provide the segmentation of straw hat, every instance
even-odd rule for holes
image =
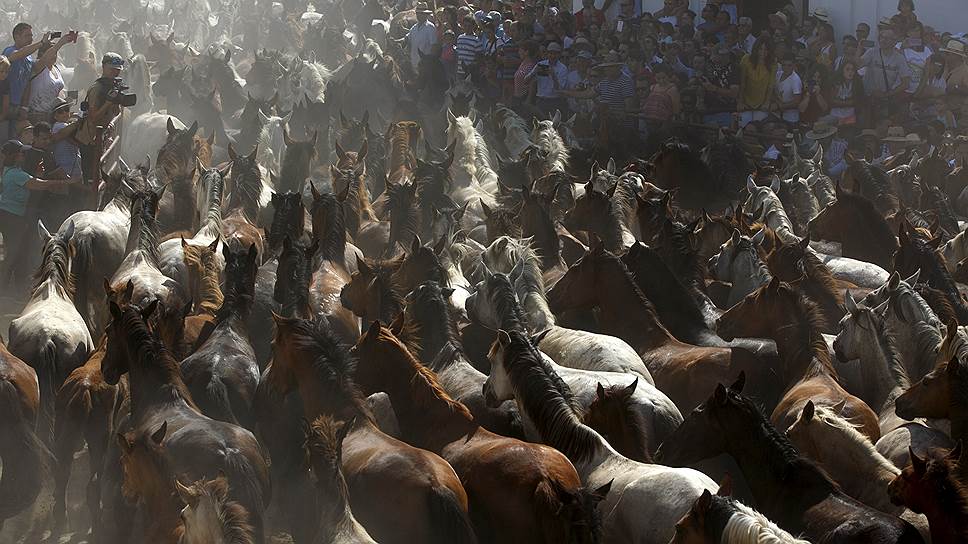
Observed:
[[[825,121],[816,121],[811,130],[806,133],[805,137],[812,140],[821,140],[833,135],[839,130],[836,127]]]
[[[818,20],[822,22],[829,23],[830,21],[830,15],[828,11],[824,8],[817,8],[811,12],[811,17]]]
[[[433,13],[432,12],[429,8],[428,4],[423,2],[416,4],[415,11],[416,13],[429,14]]]
[[[920,137],[917,133],[910,133],[906,135],[904,140],[907,145],[921,145],[922,141]]]
[[[883,141],[888,142],[897,142],[904,143],[908,141],[903,126],[891,126],[888,130],[885,138],[883,138]]]
[[[968,51],[966,51],[966,44],[960,41],[952,39],[948,41],[946,46],[939,49],[942,52],[949,53],[957,55],[963,57],[968,57]]]
[[[879,135],[876,130],[872,129],[863,129],[858,136],[860,138],[870,138],[879,139]]]

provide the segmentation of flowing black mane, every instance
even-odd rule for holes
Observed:
[[[311,212],[313,219],[314,230],[313,235],[320,245],[318,259],[344,264],[345,258],[346,238],[345,215],[343,211],[344,203],[340,202],[336,196],[330,193],[326,193],[315,197],[312,205]],[[325,224],[321,232],[315,232],[317,225],[317,214],[325,214]]]
[[[36,296],[40,287],[49,280],[63,288],[68,298],[72,299],[74,294],[75,280],[74,276],[70,271],[70,242],[65,240],[61,235],[55,233],[44,245],[41,265],[35,273],[31,296]]]
[[[491,303],[494,307],[501,321],[501,327],[508,331],[519,331],[524,334],[528,334],[527,322],[511,281],[508,275],[501,273],[495,273],[486,280]]]
[[[674,336],[681,338],[688,336],[684,328],[704,324],[704,317],[696,302],[679,279],[671,270],[656,251],[642,243],[636,243],[621,259],[628,270],[636,286],[640,288],[647,299],[654,302],[662,322],[669,327]]]
[[[881,213],[876,208],[873,202],[861,195],[844,191],[837,191],[837,201],[831,205],[847,207],[858,219],[853,225],[862,226],[869,230],[877,243],[885,242],[885,247],[892,247],[896,244],[895,235]]]
[[[448,343],[455,344],[459,343],[456,325],[456,316],[439,283],[434,281],[426,281],[417,287],[413,292],[407,306],[407,321],[413,323],[416,334],[419,338],[419,353],[415,353],[418,359],[428,363],[436,358]]]

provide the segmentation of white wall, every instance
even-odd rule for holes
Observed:
[[[882,17],[890,17],[897,13],[897,0],[810,0],[810,9],[826,8],[831,14],[838,45],[844,34],[853,34],[857,23],[865,22],[872,26],[872,38],[876,33],[876,26]],[[960,33],[968,31],[968,0],[915,0],[916,12],[919,20],[927,26],[931,26],[940,33],[945,32]]]

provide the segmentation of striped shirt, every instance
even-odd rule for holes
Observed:
[[[623,72],[617,79],[612,80],[607,78],[600,81],[597,86],[598,98],[599,102],[607,107],[610,113],[614,116],[621,118],[625,115],[626,105],[626,100],[635,95],[635,86],[631,78]]]
[[[465,75],[464,66],[469,66],[473,64],[477,61],[477,57],[483,53],[484,49],[484,45],[480,36],[465,33],[460,35],[456,41],[456,52],[458,64],[457,69],[457,74],[461,76]]]

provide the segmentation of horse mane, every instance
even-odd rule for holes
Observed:
[[[541,355],[524,332],[517,330],[507,331],[511,341],[505,348],[506,367],[512,383],[517,390],[515,396],[535,423],[543,442],[553,446],[576,464],[589,461],[601,444],[601,438],[591,429],[581,423],[576,410],[576,403],[568,386]]]
[[[796,343],[795,352],[790,354],[791,360],[799,360],[808,350],[813,361],[819,362],[821,367],[833,378],[839,382],[840,378],[832,363],[826,342],[821,332],[824,325],[824,320],[818,306],[808,298],[792,288],[787,284],[786,288],[779,289],[780,296],[787,297],[790,310],[789,316],[797,328],[797,336],[805,340]],[[769,284],[759,289],[770,289]]]
[[[354,414],[363,417],[372,422],[373,417],[363,395],[353,380],[356,364],[346,348],[336,338],[324,318],[313,320],[297,320],[291,324],[294,347],[312,356],[311,371],[330,395],[340,395],[340,399],[346,401]]]
[[[70,269],[70,249],[69,242],[65,242],[60,235],[55,233],[44,245],[41,264],[34,276],[34,282],[31,293],[31,298],[36,297],[43,285],[50,281],[58,288],[63,290],[63,294],[69,299],[73,299],[75,287],[75,278]]]
[[[623,223],[634,219],[638,208],[637,191],[632,181],[624,175],[617,178],[616,183],[615,190],[611,200],[611,205],[612,214],[617,217],[622,219]]]
[[[723,516],[728,515],[728,519],[722,527],[721,539],[713,541],[732,544],[810,544],[807,540],[798,539],[771,521],[764,515],[736,500],[729,498],[714,496],[708,516],[712,515],[721,522]],[[716,522],[714,528],[720,525]]]
[[[619,257],[607,251],[604,251],[596,257],[603,260],[608,264],[610,264],[620,271],[626,281],[629,288],[636,298],[636,302],[642,306],[641,310],[646,317],[656,323],[661,325],[656,308],[649,299],[637,285],[632,274]]]
[[[896,475],[899,471],[895,465],[878,452],[875,446],[868,437],[864,435],[858,430],[859,426],[852,423],[835,412],[827,406],[816,405],[813,419],[817,422],[838,429],[847,436],[848,440],[859,448],[864,457],[872,459],[878,464],[879,470]]]
[[[427,337],[425,330],[443,331],[445,343],[441,348],[442,352],[448,342],[456,345],[459,341],[456,324],[458,316],[457,310],[453,308],[444,297],[439,282],[428,281],[423,283],[415,289],[407,306],[407,317],[404,331],[398,337],[406,342],[412,353],[420,353],[421,360],[428,364],[426,349],[423,345]],[[415,350],[411,348],[410,343],[411,337],[420,337],[420,347]]]
[[[230,209],[234,207],[241,207],[245,214],[249,208],[253,211],[258,210],[262,187],[262,174],[258,163],[254,158],[250,161],[247,157],[239,156],[236,160],[232,161],[231,168],[233,179],[235,183],[232,201],[229,206]]]
[[[193,487],[201,487],[207,494],[211,496],[217,506],[216,510],[221,529],[221,533],[225,539],[226,544],[254,544],[254,529],[250,522],[250,516],[246,508],[239,503],[228,499],[229,485],[228,481],[222,477],[206,482],[196,482]]]
[[[414,373],[410,380],[410,386],[411,396],[418,411],[431,408],[441,404],[445,406],[450,412],[458,414],[469,420],[474,419],[465,405],[449,396],[440,384],[435,373],[416,359],[403,343],[386,328],[381,326],[378,341],[390,344],[397,352],[402,363],[407,364]]]
[[[936,495],[935,499],[940,508],[956,523],[960,525],[961,532],[960,536],[962,540],[968,539],[968,529],[962,524],[968,515],[968,487],[960,480],[957,460],[947,459],[948,450],[940,449],[928,450],[927,467],[921,479],[929,482],[933,482]]]
[[[156,338],[143,318],[138,307],[129,305],[123,309],[121,314],[122,330],[125,334],[127,345],[135,347],[136,353],[135,362],[139,365],[148,373],[158,374],[159,381],[169,388],[174,398],[180,398],[192,409],[198,413],[202,413],[195,403],[181,375],[179,364],[174,358],[161,341]],[[138,401],[132,395],[132,413],[139,412],[134,408]]]
[[[893,206],[897,207],[899,201],[891,186],[890,180],[886,171],[865,161],[856,161],[850,169],[855,179],[857,188],[859,193],[864,193],[866,187],[875,194],[875,198],[888,198]]]
[[[940,323],[948,323],[953,321],[957,321],[957,315],[952,305],[943,292],[930,286],[925,283],[919,283],[912,287],[936,315]]]
[[[211,313],[223,305],[224,297],[219,280],[220,271],[215,258],[215,252],[208,247],[189,245],[183,248],[183,259],[186,265],[197,267],[200,272],[199,286],[201,290],[200,295],[200,305],[206,312]]]
[[[311,140],[306,141],[297,141],[290,145],[286,145],[280,166],[279,178],[282,180],[283,185],[295,186],[298,190],[303,187],[303,183],[310,178],[311,172],[311,164],[313,159],[316,154],[316,149]]]
[[[525,334],[529,332],[528,323],[516,294],[514,287],[508,275],[501,273],[494,273],[491,277],[485,280],[491,294],[490,298],[505,330],[517,330]]]
[[[347,234],[345,223],[345,215],[342,210],[342,205],[336,196],[331,193],[324,193],[315,198],[312,207],[313,211],[320,208],[327,209],[327,227],[326,232],[322,233],[313,232],[313,236],[321,242],[317,254],[321,259],[344,264]],[[293,225],[293,229],[302,225]]]
[[[704,317],[696,302],[695,298],[688,293],[687,289],[654,249],[637,241],[634,258],[631,250],[621,258],[635,283],[650,301],[666,301],[661,306],[674,315],[664,319],[665,323],[669,324],[681,319],[691,323],[704,323]]]
[[[420,230],[416,190],[414,185],[401,183],[397,184],[388,183],[386,188],[387,200],[387,210],[390,220],[392,233],[398,236],[403,233],[419,234]],[[401,242],[397,237],[391,236],[390,243]]]

